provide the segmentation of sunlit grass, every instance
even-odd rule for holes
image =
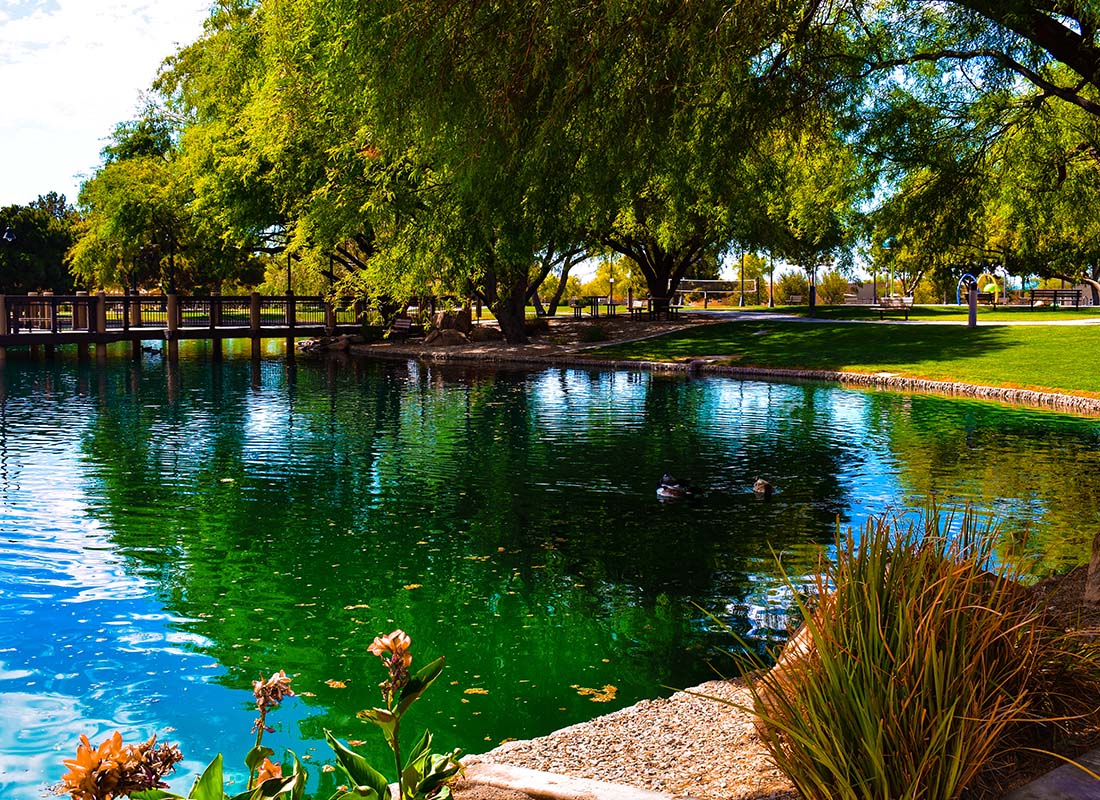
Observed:
[[[975,328],[953,325],[866,324],[778,321],[763,316],[758,320],[713,324],[673,333],[667,336],[590,352],[593,357],[644,360],[674,361],[706,356],[734,365],[779,368],[891,373],[904,376],[996,386],[1021,387],[1100,395],[1100,372],[1093,366],[1092,355],[1100,344],[1100,330],[1089,326],[1024,326],[980,325]]]

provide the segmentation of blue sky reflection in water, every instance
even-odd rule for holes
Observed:
[[[251,679],[286,668],[300,694],[274,715],[273,748],[294,748],[325,782],[323,728],[357,740],[379,761],[385,752],[354,712],[376,704],[381,670],[365,649],[374,636],[401,626],[412,635],[416,664],[445,654],[449,668],[413,713],[410,727],[431,726],[446,745],[477,752],[508,738],[533,736],[709,677],[714,645],[728,645],[691,602],[718,613],[760,643],[782,634],[788,602],[770,553],[781,552],[794,574],[806,572],[840,516],[847,524],[890,505],[918,505],[931,494],[951,506],[970,501],[1004,521],[1008,536],[1028,535],[1039,570],[1063,569],[1084,559],[1099,500],[1100,423],[997,406],[824,387],[565,370],[494,372],[407,364],[302,363],[187,360],[176,371],[149,357],[138,365],[119,359],[100,372],[73,362],[6,365],[0,421],[0,797],[32,798],[59,775],[81,732],[100,739],[117,726],[131,740],[157,733],[181,744],[188,759],[172,788],[185,791],[195,771],[220,750],[233,768],[251,744]],[[666,470],[695,480],[707,493],[696,502],[660,504],[655,483]],[[759,475],[781,488],[770,502],[758,502],[749,489]],[[616,687],[614,701],[599,705],[581,690]]]

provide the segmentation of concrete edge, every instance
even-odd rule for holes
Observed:
[[[1045,774],[1028,784],[1017,789],[1005,796],[1004,800],[1100,800],[1100,780],[1095,777],[1095,773],[1100,773],[1100,749],[1088,752]]]
[[[474,785],[481,785],[521,792],[539,800],[691,800],[691,798],[643,789],[626,785],[539,771],[526,768],[481,762],[476,762],[465,767],[465,782]]]

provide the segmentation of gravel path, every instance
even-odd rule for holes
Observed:
[[[534,740],[509,742],[485,754],[466,758],[466,763],[489,762],[630,785],[705,800],[796,800],[799,796],[784,776],[775,768],[755,732],[751,715],[709,697],[749,706],[752,700],[740,682],[712,681],[688,691],[706,696],[679,692],[666,699],[647,700],[585,723],[571,726]]]

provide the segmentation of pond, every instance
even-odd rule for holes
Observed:
[[[386,764],[374,730],[354,714],[377,703],[381,666],[365,650],[375,636],[401,627],[411,635],[416,666],[443,654],[448,668],[409,717],[411,728],[432,727],[442,745],[479,753],[509,738],[528,738],[734,670],[716,650],[732,645],[705,612],[725,620],[757,646],[783,638],[790,598],[775,557],[795,576],[806,574],[836,531],[890,507],[919,507],[931,496],[950,508],[970,502],[1027,544],[1037,573],[1064,570],[1085,560],[1100,505],[1100,422],[988,404],[832,387],[561,369],[525,372],[395,363],[211,360],[198,351],[171,369],[153,354],[138,362],[113,357],[103,368],[69,362],[8,361],[0,398],[0,797],[30,800],[59,778],[81,732],[98,741],[117,727],[129,742],[158,732],[187,753],[171,788],[184,792],[204,763],[221,751],[233,771],[251,744],[253,678],[285,668],[299,694],[272,715],[271,747],[293,749],[311,765],[313,785],[335,786],[323,730],[361,741],[370,757]],[[692,502],[660,503],[654,490],[665,471],[693,479],[706,493]],[[779,492],[762,502],[750,490],[758,475],[776,483]]]

